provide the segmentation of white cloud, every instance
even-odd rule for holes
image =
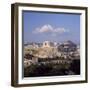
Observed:
[[[53,31],[53,27],[52,26],[48,24],[49,25],[43,25],[42,27],[38,28],[35,29],[34,33],[39,33],[52,32]]]
[[[53,35],[55,36],[56,34],[60,34],[65,33],[70,31],[68,30],[67,29],[58,27],[59,28],[52,28],[54,27],[48,24],[46,25],[41,26],[43,27],[36,28],[34,32],[32,33],[44,33],[49,32]]]
[[[68,31],[64,28],[57,28],[53,30],[53,32],[58,33],[64,33]]]

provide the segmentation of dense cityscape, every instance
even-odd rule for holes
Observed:
[[[41,43],[39,43],[33,42],[24,44],[24,77],[29,77],[46,76],[56,76],[60,75],[58,76],[65,75],[79,75],[80,73],[80,46],[76,44],[69,40],[62,43],[59,43],[55,42],[45,41]]]

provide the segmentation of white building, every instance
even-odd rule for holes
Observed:
[[[54,47],[54,43],[49,41],[44,41],[42,47]]]

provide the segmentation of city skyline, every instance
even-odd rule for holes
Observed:
[[[78,14],[68,14],[64,13],[66,14],[61,13],[57,14],[55,13],[37,12],[27,11],[23,11],[23,19],[24,23],[23,21],[24,33],[24,43],[31,42],[38,42],[40,43],[45,41],[60,42],[70,40],[76,43],[80,43],[80,15]]]

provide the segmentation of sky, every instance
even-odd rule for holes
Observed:
[[[80,15],[78,14],[74,14],[58,13],[53,13],[43,12],[27,11],[23,11],[22,16],[23,14],[23,28],[24,34],[23,32],[24,38],[24,43],[32,42],[36,42],[41,43],[45,41],[59,42],[58,43],[65,41],[70,40],[74,42],[79,43],[80,41]]]

